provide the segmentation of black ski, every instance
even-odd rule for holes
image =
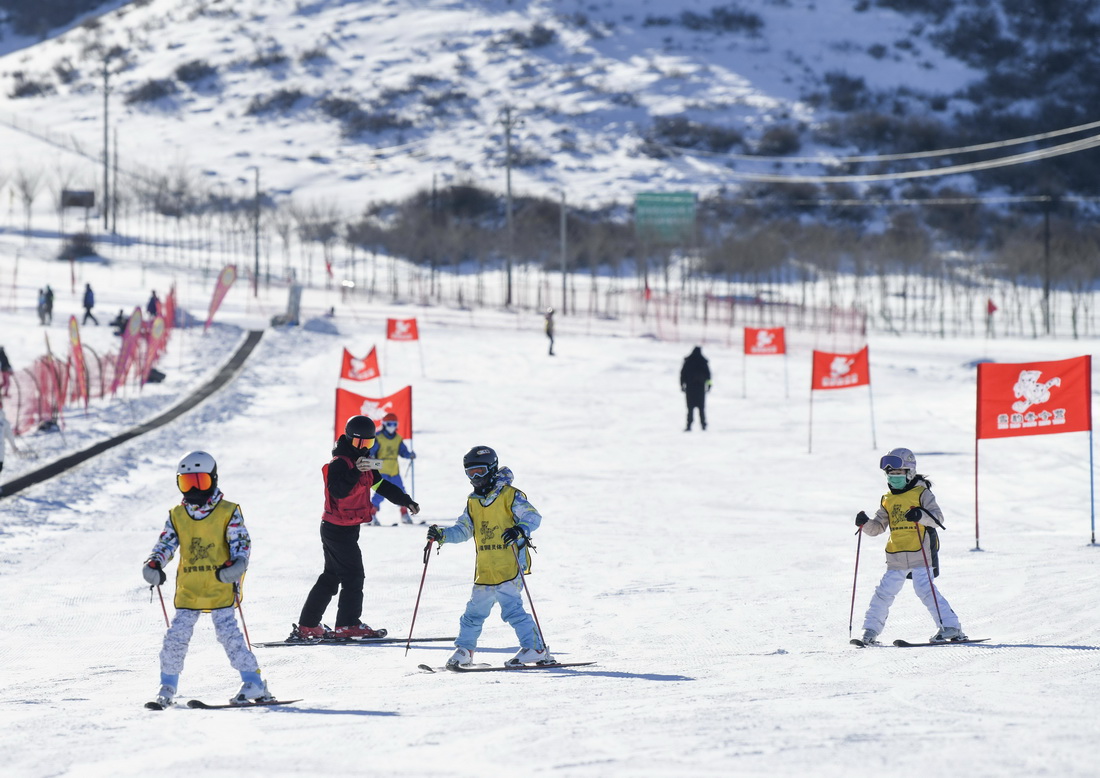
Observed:
[[[160,703],[155,701],[145,702],[144,707],[149,710],[161,711],[166,709],[166,707]]]
[[[383,637],[381,638],[362,638],[330,639],[326,638],[314,640],[280,641],[253,643],[252,647],[310,646],[322,645],[341,646],[361,646],[403,643],[409,642],[407,637]],[[428,642],[442,642],[456,640],[452,637],[446,637],[413,638],[411,643]]]
[[[436,668],[422,664],[417,667],[425,672],[434,673],[449,671],[461,673],[494,672],[500,671],[509,672],[532,670],[545,670],[594,665],[596,662],[574,662],[568,663],[533,664],[523,665],[505,665],[501,666],[481,664],[462,666],[451,666]]]
[[[243,708],[263,707],[289,704],[301,701],[301,699],[287,700],[254,701],[246,703],[208,704],[198,700],[192,699],[187,702],[187,707],[194,709],[220,709]]]
[[[960,645],[987,642],[989,638],[983,639],[970,639],[939,642],[926,642],[912,643],[901,639],[893,641],[893,645],[897,647],[914,647],[937,646]]]

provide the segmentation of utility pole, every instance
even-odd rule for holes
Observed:
[[[561,260],[562,285],[561,292],[562,296],[561,311],[564,316],[567,312],[567,284],[566,280],[567,266],[567,221],[566,198],[564,190],[562,190],[561,195],[560,218],[560,241],[561,251],[560,262]]]
[[[512,132],[514,128],[522,125],[522,121],[513,115],[512,106],[506,105],[501,112],[500,122],[504,128],[506,149],[506,218],[507,240],[506,273],[506,306],[511,307],[513,299],[512,274],[514,247],[513,206],[511,180],[512,152]]]
[[[1051,304],[1050,300],[1051,280],[1050,239],[1050,213],[1052,205],[1052,197],[1048,195],[1044,198],[1044,270],[1043,293],[1043,309],[1045,333],[1050,336],[1052,328]]]
[[[109,116],[109,97],[110,91],[109,78],[110,74],[109,69],[110,54],[105,54],[103,61],[103,98],[104,102],[103,133],[103,202],[101,208],[103,212],[103,227],[106,232],[109,228],[110,199],[109,180],[109,132],[108,128]]]
[[[255,173],[254,216],[254,297],[258,297],[258,292],[260,268],[260,171],[258,166],[253,166]]]

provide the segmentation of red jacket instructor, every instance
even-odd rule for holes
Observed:
[[[334,444],[332,458],[322,469],[325,482],[325,501],[320,530],[325,563],[323,571],[310,591],[303,606],[298,623],[290,636],[290,640],[312,640],[324,637],[341,639],[386,636],[387,630],[373,629],[361,621],[365,574],[362,555],[358,542],[361,525],[369,523],[376,511],[370,500],[372,488],[391,502],[407,508],[415,516],[420,507],[399,487],[381,477],[378,461],[365,456],[375,441],[375,424],[369,417],[359,415],[347,419],[344,432]],[[332,598],[339,594],[335,631],[326,634],[320,622]]]

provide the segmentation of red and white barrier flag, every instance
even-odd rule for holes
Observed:
[[[362,359],[355,358],[346,348],[344,348],[340,378],[356,381],[363,381],[375,379],[381,375],[375,347],[372,347],[368,355]]]

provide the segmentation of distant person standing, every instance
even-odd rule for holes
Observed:
[[[52,324],[52,315],[54,300],[54,293],[51,287],[47,284],[44,291],[45,303],[45,324]]]
[[[552,307],[547,307],[545,315],[545,331],[549,341],[549,355],[553,356],[554,352],[553,348],[554,344],[554,318],[553,320],[554,310]]]
[[[691,431],[694,414],[694,409],[698,408],[700,425],[704,431],[707,427],[705,412],[705,398],[711,387],[711,376],[708,360],[701,354],[701,347],[697,347],[685,358],[680,374],[680,382],[682,391],[686,393],[687,417],[685,431]]]
[[[8,397],[11,378],[13,371],[10,361],[3,346],[0,346],[0,395]]]
[[[160,305],[160,301],[155,290],[153,290],[146,307],[146,311],[151,318],[155,318],[159,313]]]
[[[98,326],[98,319],[91,313],[95,303],[94,293],[89,283],[86,283],[83,299],[83,306],[85,311],[84,316],[82,321],[82,325],[86,324],[89,318]]]
[[[40,288],[38,292],[36,307],[36,311],[41,325],[46,325],[46,313],[47,309],[46,294],[44,289]]]

